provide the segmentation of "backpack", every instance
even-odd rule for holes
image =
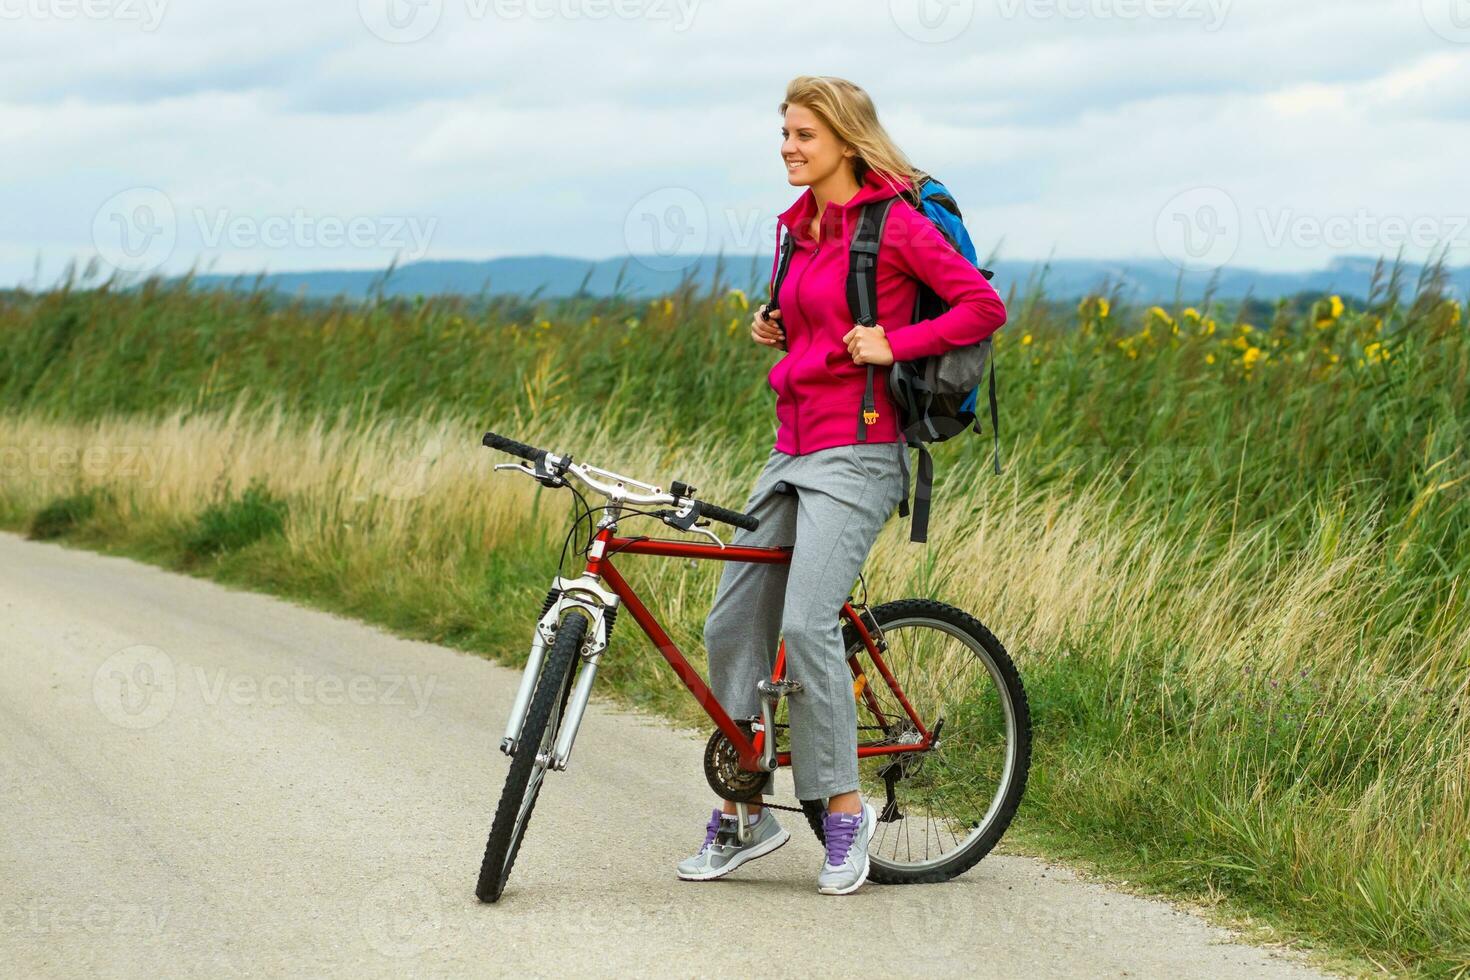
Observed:
[[[908,362],[894,361],[888,373],[888,392],[899,417],[898,423],[908,445],[918,449],[919,461],[913,497],[911,542],[926,542],[933,483],[933,461],[927,445],[944,441],[972,426],[977,435],[982,433],[976,412],[981,382],[989,368],[989,404],[994,442],[994,473],[1000,474],[997,397],[991,339]],[[851,243],[847,287],[849,306],[857,323],[871,328],[876,322],[877,299],[875,271],[884,225],[895,198],[863,205]],[[967,260],[978,266],[976,252],[963,223],[958,205],[941,182],[926,176],[919,185],[917,203],[905,192],[905,199],[916,207]],[[948,304],[924,283],[920,282],[912,322],[932,318],[948,310]],[[874,365],[870,364],[857,427],[857,441],[866,442],[868,425],[878,420],[873,391]],[[794,247],[788,234],[784,239],[771,297],[777,296]],[[909,474],[905,465],[903,494],[899,506],[899,517],[909,516]],[[994,278],[991,270],[979,269],[987,280]]]

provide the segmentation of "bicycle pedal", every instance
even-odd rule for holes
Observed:
[[[763,678],[757,685],[760,695],[776,698],[784,697],[791,694],[800,693],[803,689],[802,683],[796,680],[786,679],[774,682]]]

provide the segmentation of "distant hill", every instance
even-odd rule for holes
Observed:
[[[379,289],[386,296],[538,294],[547,297],[572,296],[585,287],[587,294],[605,296],[617,292],[641,298],[666,293],[687,277],[704,287],[711,283],[720,264],[723,282],[763,295],[770,266],[770,256],[697,257],[684,262],[664,257],[632,256],[594,260],[545,255],[501,258],[481,261],[421,261],[396,268],[385,278],[385,271],[351,270],[291,272],[256,276],[201,275],[195,280],[200,286],[249,289],[259,280],[265,287],[288,295],[319,299],[338,297],[365,298]],[[1136,302],[1171,301],[1176,295],[1188,302],[1204,294],[1212,273],[1183,273],[1164,259],[1098,260],[1059,259],[1044,263],[1028,260],[1000,260],[991,264],[1001,293],[1026,287],[1044,274],[1045,293],[1056,299],[1071,299],[1119,286],[1123,298]],[[1373,258],[1347,257],[1334,260],[1323,270],[1281,273],[1243,268],[1221,269],[1213,292],[1221,299],[1239,299],[1248,295],[1265,299],[1313,291],[1363,297],[1368,291],[1375,262]],[[1449,270],[1455,293],[1470,293],[1470,267]],[[1417,266],[1405,271],[1417,277]]]

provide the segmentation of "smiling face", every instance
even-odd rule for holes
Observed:
[[[849,159],[856,154],[812,111],[803,105],[789,104],[785,112],[782,134],[781,154],[787,170],[788,182],[795,186],[805,186],[819,183],[834,174],[842,167],[850,167]]]

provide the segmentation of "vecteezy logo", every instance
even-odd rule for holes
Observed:
[[[119,271],[137,273],[147,272],[159,268],[172,255],[177,239],[177,220],[172,202],[161,190],[149,187],[137,187],[120,192],[104,202],[94,215],[92,230],[93,241],[101,259]]]
[[[1238,207],[1231,196],[1219,188],[1206,187],[1192,189],[1176,195],[1160,211],[1156,222],[1155,235],[1160,252],[1173,264],[1187,271],[1206,271],[1220,268],[1232,259],[1240,243],[1241,221]]]
[[[1456,43],[1470,43],[1470,0],[1420,0],[1424,17],[1431,30],[1446,40]]]
[[[890,16],[901,32],[915,40],[926,43],[940,43],[952,40],[960,35],[969,25],[974,16],[975,8],[974,0],[890,0]]]
[[[177,693],[176,674],[172,659],[160,649],[145,645],[136,645],[124,649],[107,658],[94,674],[93,685],[94,702],[108,720],[121,727],[136,730],[150,728],[164,719],[172,709]]]
[[[424,39],[437,27],[443,12],[443,0],[357,0],[360,18],[369,31],[382,40],[397,44],[412,43]]]
[[[709,224],[707,211],[700,197],[688,188],[666,187],[644,195],[629,210],[625,219],[624,235],[630,254],[641,264],[656,271],[675,271],[685,268],[698,260],[708,242]]]
[[[395,417],[386,421],[380,430],[389,454],[388,467],[376,483],[375,491],[392,501],[407,501],[422,498],[430,489],[435,479],[436,465],[446,454],[442,439],[419,419]]]
[[[382,955],[394,958],[405,958],[420,954],[441,940],[443,921],[440,895],[430,880],[418,874],[404,873],[380,881],[371,888],[359,908],[359,926],[368,943]]]

